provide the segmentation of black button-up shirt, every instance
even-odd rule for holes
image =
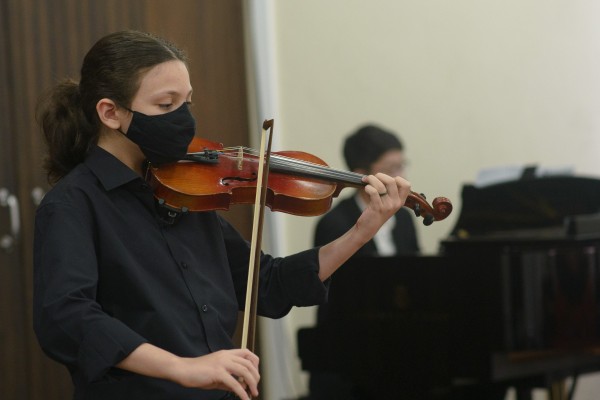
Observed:
[[[40,344],[48,355],[67,366],[73,377],[76,399],[216,399],[223,396],[223,392],[183,388],[172,382],[140,376],[113,367],[141,344],[147,342],[184,357],[199,356],[222,349],[231,349],[238,311],[244,307],[249,251],[249,245],[228,223],[214,212],[185,213],[173,224],[166,223],[159,213],[151,189],[137,174],[103,149],[96,147],[85,161],[59,182],[45,197],[37,212],[34,253],[34,325]],[[258,312],[264,316],[276,318],[286,315],[293,305],[302,306],[323,303],[328,289],[318,278],[318,254],[316,248],[283,259],[262,255]]]

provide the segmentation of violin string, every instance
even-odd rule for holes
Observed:
[[[357,173],[338,170],[319,164],[308,161],[280,155],[274,153],[271,157],[275,160],[277,165],[288,166],[296,170],[304,168],[306,170],[313,170],[315,169],[321,171],[327,175],[332,175],[342,177],[352,177],[361,180],[362,175]],[[248,154],[255,156],[257,155],[256,150],[245,147],[242,149]],[[230,154],[234,157],[237,157],[239,148],[230,148],[233,150],[224,152]]]
[[[341,181],[349,181],[353,183],[359,183],[362,179],[362,175],[346,171],[337,170],[323,165],[307,161],[279,155],[274,155],[274,162],[275,166],[280,165],[283,167],[302,173],[315,175],[318,177],[326,177],[330,179],[335,179]]]
[[[272,154],[271,159],[272,167],[280,167],[289,170],[301,173],[308,174],[319,177],[325,177],[345,182],[349,181],[356,184],[361,184],[363,175],[353,172],[339,170],[326,166],[312,162],[276,154]],[[223,149],[222,153],[234,158],[238,157],[239,153],[240,147],[232,147]],[[242,147],[242,150],[247,154],[257,156],[257,151],[247,147]]]

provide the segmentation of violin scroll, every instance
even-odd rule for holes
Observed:
[[[414,192],[411,192],[407,198],[404,206],[412,209],[417,217],[423,217],[423,224],[427,226],[431,225],[435,221],[439,221],[445,219],[452,211],[453,207],[451,202],[448,198],[442,197],[438,197],[434,199],[431,206],[426,200],[425,195]]]

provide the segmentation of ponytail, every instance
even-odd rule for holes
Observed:
[[[37,118],[42,129],[48,150],[44,163],[44,168],[47,174],[48,182],[52,184],[56,183],[78,164],[82,162],[93,145],[98,141],[98,128],[93,126],[91,122],[86,118],[82,110],[79,83],[69,79],[61,82],[42,99],[38,106]]]

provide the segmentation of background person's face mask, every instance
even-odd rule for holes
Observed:
[[[195,120],[188,108],[187,103],[183,103],[178,109],[164,114],[152,115],[148,115],[128,109],[133,115],[130,125],[126,133],[118,130],[133,142],[138,145],[145,156],[150,163],[156,165],[178,161],[186,155],[188,147],[192,140],[195,134]]]

